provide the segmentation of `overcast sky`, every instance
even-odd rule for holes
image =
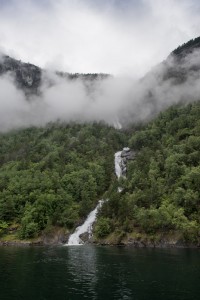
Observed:
[[[153,66],[163,60],[177,46],[200,35],[200,1],[195,0],[98,0],[0,0],[0,50],[19,59],[36,64],[42,67],[57,69],[70,72],[102,72],[116,74],[130,75],[134,77],[141,76]]]

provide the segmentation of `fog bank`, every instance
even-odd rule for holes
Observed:
[[[75,121],[79,122],[102,121],[114,126],[122,125],[135,122],[148,120],[161,111],[173,104],[182,103],[186,103],[200,99],[200,52],[197,50],[185,58],[179,65],[171,58],[150,71],[146,76],[139,80],[135,80],[127,77],[108,77],[105,79],[96,79],[92,80],[82,79],[67,79],[49,71],[43,72],[43,77],[39,95],[33,95],[27,99],[23,91],[17,88],[11,73],[0,77],[0,131],[3,132],[13,129],[22,128],[30,126],[43,126],[49,122],[61,121],[66,122]],[[168,73],[177,71],[178,76],[169,76]]]

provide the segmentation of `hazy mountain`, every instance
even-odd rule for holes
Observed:
[[[11,74],[9,75],[13,76],[18,87],[22,89],[26,92],[37,92],[38,89],[41,83],[42,71],[40,68],[34,65],[29,63],[25,63],[5,55],[2,55],[0,59],[0,75]]]
[[[120,244],[118,243],[153,246],[169,244],[188,243],[199,245],[199,199],[200,157],[199,153],[200,139],[199,115],[200,110],[199,39],[195,39],[172,52],[166,60],[154,68],[137,82],[113,78],[106,75],[51,73],[29,64],[25,64],[5,56],[1,59],[1,85],[0,130],[0,213],[0,238],[12,240],[46,236],[58,236],[53,241],[59,241],[58,232],[62,229],[64,241],[69,233],[81,224],[100,199],[110,199],[105,202],[99,215],[94,231],[96,242]],[[131,148],[134,154],[133,161],[127,163],[127,177],[118,181],[114,175],[114,153],[127,146]],[[104,123],[94,121],[106,120],[109,125],[116,115],[128,128],[119,130]],[[9,80],[10,76],[14,78],[17,88],[13,86],[13,81]],[[29,102],[22,91],[30,96]],[[119,186],[123,188],[121,193],[117,192]],[[139,120],[142,126],[134,126]],[[46,115],[47,120],[41,123]],[[156,115],[159,116],[148,122]]]
[[[200,91],[200,37],[199,37],[179,47],[175,50],[162,62],[153,68],[133,86],[131,98],[128,104],[128,109],[124,112],[123,121],[126,125],[132,122],[143,121],[148,121],[158,114],[161,111],[166,109],[173,104],[182,103],[189,103],[199,99]]]
[[[5,55],[0,55],[0,76],[7,74],[13,77],[17,86],[22,89],[27,93],[37,93],[42,83],[42,77],[46,75],[47,70],[41,68],[30,63],[25,63],[19,60],[17,60],[9,56]],[[74,79],[80,79],[86,81],[86,80],[91,81],[99,79],[104,79],[108,77],[108,74],[80,74],[78,73],[72,74],[65,72],[54,71],[54,74],[62,78],[73,80]],[[50,86],[52,83],[51,78],[48,78]]]
[[[7,82],[7,88],[4,81],[1,85],[1,90],[5,90],[1,97],[6,98],[7,107],[1,102],[0,111],[3,116],[8,116],[5,121],[3,117],[0,118],[0,128],[4,131],[13,128],[17,128],[32,125],[39,125],[46,124],[51,121],[60,120],[65,122],[74,121],[79,122],[104,121],[117,127],[127,126],[131,123],[145,122],[151,119],[161,111],[176,103],[187,103],[198,99],[200,91],[200,46],[199,37],[179,47],[170,54],[167,59],[150,70],[144,77],[139,80],[134,80],[127,77],[116,77],[105,74],[72,74],[65,72],[53,71],[45,70],[31,64],[22,62],[7,56],[2,55],[0,62],[0,79],[6,76]],[[8,124],[7,119],[12,119],[12,124]],[[23,92],[17,98],[18,90]],[[31,102],[25,101],[28,95]],[[15,87],[11,79],[14,78]],[[13,104],[8,107],[9,102]]]

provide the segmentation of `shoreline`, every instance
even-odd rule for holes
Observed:
[[[193,248],[200,249],[200,239],[192,243],[191,241],[184,240],[183,236],[178,232],[168,232],[164,233],[158,232],[154,235],[148,235],[144,233],[138,232],[127,233],[122,236],[114,232],[103,238],[97,238],[95,235],[89,239],[89,236],[81,237],[85,245],[92,245],[111,246],[131,248]],[[11,234],[5,235],[0,238],[0,247],[7,247],[11,246],[22,247],[26,247],[61,246],[65,245],[69,239],[71,232],[65,228],[59,227],[54,227],[49,231],[43,233],[37,237],[30,239],[19,239],[16,232]]]
[[[103,246],[118,247],[144,249],[144,248],[149,249],[173,249],[171,248],[178,249],[200,249],[200,245],[190,244],[178,242],[176,243],[165,242],[153,243],[147,242],[147,243],[135,241],[130,242],[132,243],[118,243],[98,242],[89,242],[84,244],[84,245]],[[66,242],[62,242],[52,243],[51,242],[47,243],[41,240],[35,241],[26,241],[22,240],[22,241],[17,240],[15,241],[0,241],[0,247],[13,247],[11,246],[20,247],[32,247],[57,246],[64,246]]]

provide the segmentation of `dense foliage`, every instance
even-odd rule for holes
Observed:
[[[123,134],[114,129],[103,124],[70,124],[66,125],[57,123],[48,126],[44,128],[31,128],[12,132],[0,135],[0,234],[9,226],[14,223],[19,225],[19,233],[21,238],[27,238],[36,236],[43,230],[49,226],[63,226],[71,228],[79,223],[95,205],[97,201],[107,189],[111,182],[114,171],[114,164],[113,155],[116,150],[120,149],[125,142],[125,138]]]
[[[44,128],[31,128],[0,135],[0,235],[4,234],[8,229],[15,224],[19,225],[18,233],[21,238],[27,238],[36,236],[49,226],[59,226],[71,229],[81,222],[106,191],[104,197],[110,199],[104,203],[94,230],[96,238],[101,239],[114,234],[121,240],[132,234],[139,236],[145,235],[151,238],[168,233],[179,234],[183,240],[195,243],[199,243],[200,233],[200,150],[200,102],[183,106],[174,106],[163,112],[154,120],[147,125],[133,128],[125,132],[116,130],[103,124],[51,124]],[[133,161],[129,161],[128,166],[127,178],[119,181],[114,177],[114,153],[127,145],[137,153]],[[119,194],[118,186],[123,187],[123,191]]]
[[[149,236],[154,236],[158,233],[162,234],[172,232],[178,232],[184,240],[196,243],[200,237],[200,102],[181,107],[175,106],[162,113],[153,121],[144,128],[134,133],[129,141],[129,146],[136,151],[136,158],[128,164],[128,168],[127,179],[120,182],[123,187],[123,192],[119,194],[117,191],[117,181],[110,189],[108,195],[110,200],[105,203],[98,220],[96,227],[96,235],[99,237],[104,237],[113,232],[123,237],[129,232],[135,232]]]

